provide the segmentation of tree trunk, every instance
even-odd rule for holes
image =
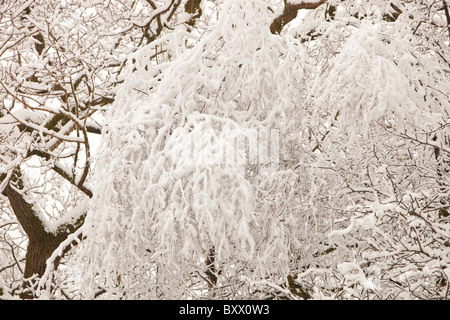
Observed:
[[[24,285],[24,289],[26,289],[32,285],[35,277],[40,278],[45,272],[47,265],[46,260],[51,256],[54,251],[59,245],[61,241],[56,237],[49,235],[38,240],[34,239],[29,241],[27,249],[25,266],[24,275],[25,280]],[[33,292],[30,290],[23,290],[25,291],[19,296],[23,299],[32,299],[35,297]],[[53,268],[56,269],[59,263],[59,259],[55,260]],[[33,278],[30,282],[27,279]]]
[[[84,215],[80,217],[74,225],[66,226],[62,226],[56,234],[48,232],[45,228],[45,223],[39,218],[32,205],[28,202],[20,191],[11,185],[7,185],[2,193],[7,197],[18,220],[28,237],[28,244],[25,263],[24,278],[24,292],[19,296],[23,299],[31,299],[35,297],[32,290],[25,290],[31,287],[35,277],[40,278],[45,272],[47,265],[47,259],[51,256],[54,251],[68,236],[82,225],[84,221]],[[60,261],[60,258],[54,260],[53,268],[56,269]],[[65,248],[65,252],[70,248]]]

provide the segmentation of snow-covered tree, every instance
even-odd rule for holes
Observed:
[[[16,293],[20,291],[17,274],[24,272],[22,278],[41,277],[46,267],[46,261],[63,240],[83,223],[86,211],[82,208],[93,192],[89,179],[93,159],[92,146],[93,135],[100,134],[103,109],[114,101],[116,88],[120,83],[118,77],[128,55],[140,47],[153,41],[175,25],[187,23],[191,29],[198,18],[199,2],[188,1],[181,6],[181,1],[136,1],[125,4],[121,1],[2,1],[0,5],[0,53],[2,67],[0,73],[0,189],[3,196],[1,200],[5,209],[1,216],[2,247],[7,256],[4,269],[0,267],[8,285],[17,288]],[[32,297],[33,293],[24,292],[21,297]],[[159,56],[160,52],[155,50],[154,55]]]
[[[8,202],[2,202],[0,273],[7,275],[0,283],[0,293],[10,298],[16,283],[23,280],[21,270],[34,279],[29,297],[81,299],[185,299],[189,298],[240,299],[447,299],[449,294],[450,126],[449,71],[450,17],[446,1],[231,0],[215,1],[135,1],[128,7],[121,2],[55,2],[42,0],[37,6],[26,2],[8,6],[1,52],[5,60],[0,91],[4,96],[0,130],[2,141],[2,191]],[[39,270],[27,274],[33,244],[31,230],[43,230],[54,239],[40,258]],[[93,132],[102,133],[99,150],[94,157],[89,142]]]
[[[326,176],[339,177],[334,186],[329,203],[335,215],[333,230],[329,235],[330,247],[335,257],[335,272],[332,277],[327,266],[326,272],[305,272],[299,279],[317,288],[318,283],[331,297],[354,298],[420,298],[425,299],[448,298],[449,260],[449,168],[450,162],[449,75],[448,9],[445,2],[420,1],[416,3],[392,2],[387,9],[394,10],[389,13],[382,9],[386,2],[349,2],[337,7],[327,23],[305,23],[289,31],[298,38],[312,40],[305,42],[321,71],[310,91],[309,103],[312,108],[309,129],[320,164],[331,172]]]

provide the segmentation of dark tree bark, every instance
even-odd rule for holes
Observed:
[[[285,6],[282,14],[275,18],[270,27],[271,33],[276,34],[280,34],[284,26],[297,17],[298,10],[303,9],[315,9],[326,2],[326,0],[319,0],[315,3],[305,2],[294,4],[289,3],[289,0],[284,0]]]
[[[215,264],[215,251],[214,247],[209,250],[205,263],[207,267],[207,269],[205,273],[207,277],[208,282],[208,286],[210,289],[214,287],[217,283],[217,272]]]
[[[2,193],[7,197],[16,216],[19,222],[27,235],[29,240],[26,255],[24,275],[25,280],[24,285],[24,289],[28,288],[31,284],[27,279],[34,277],[40,277],[44,274],[47,267],[47,260],[58,247],[70,234],[78,229],[83,224],[85,215],[83,215],[72,225],[67,225],[61,226],[54,234],[45,229],[45,224],[38,216],[33,207],[25,198],[18,189],[8,184]],[[23,294],[19,295],[23,299],[30,299],[34,298],[34,294],[30,291],[24,290]],[[60,257],[54,260],[53,267],[55,270],[58,266],[60,261]],[[63,254],[67,252],[69,247],[63,249]]]

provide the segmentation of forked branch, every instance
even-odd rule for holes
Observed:
[[[270,27],[271,33],[275,34],[279,34],[283,30],[284,26],[297,17],[298,10],[303,9],[315,9],[326,2],[328,0],[319,0],[315,2],[296,2],[298,1],[291,2],[288,0],[284,0],[285,6],[283,12],[279,16],[275,18]]]

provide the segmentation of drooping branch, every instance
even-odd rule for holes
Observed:
[[[207,269],[205,273],[207,277],[208,283],[208,288],[212,288],[216,285],[217,281],[217,272],[215,264],[215,250],[213,246],[209,251],[207,255],[205,263],[207,267]]]
[[[271,33],[276,34],[280,34],[284,26],[297,17],[298,10],[303,9],[315,9],[326,2],[328,0],[321,0],[314,2],[308,2],[310,1],[303,2],[284,0],[285,6],[283,12],[279,16],[275,18],[270,27]]]

